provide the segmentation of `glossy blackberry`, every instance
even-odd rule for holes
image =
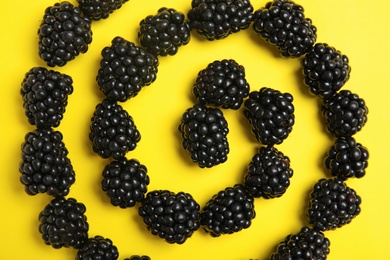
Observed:
[[[291,234],[286,237],[278,246],[276,251],[271,256],[271,260],[297,259],[306,259],[325,260],[330,252],[330,242],[328,238],[326,238],[322,232],[314,229],[311,229],[307,227],[303,227],[298,234]]]
[[[350,137],[359,131],[360,131],[367,121],[368,108],[367,107],[365,101],[356,94],[353,93],[348,90],[342,90],[329,98],[325,101],[322,107],[322,113],[326,120],[326,129],[337,138],[346,137]]]
[[[100,68],[96,79],[101,91],[110,99],[123,102],[137,95],[141,91],[142,87],[147,86],[154,82],[157,75],[158,59],[153,55],[147,52],[133,43],[128,41],[121,37],[115,37],[112,41],[110,46],[103,48],[101,53],[102,57],[100,64]]]
[[[195,97],[199,102],[217,106],[224,108],[239,109],[243,102],[243,99],[249,95],[249,85],[245,77],[245,70],[243,66],[238,64],[235,60],[229,59],[230,60],[225,59],[221,61],[217,60],[211,63],[203,70],[199,72],[195,83],[193,87],[193,93]]]
[[[89,227],[85,213],[86,212],[86,208],[84,204],[77,201],[73,198],[56,197],[39,213],[39,230],[46,245],[50,245],[54,248],[71,247],[78,249],[80,249],[87,240]]]
[[[84,15],[85,16],[92,20],[98,21],[99,20],[108,18],[111,13],[112,13],[116,10],[122,7],[122,5],[128,1],[129,0],[77,0],[79,7]]]
[[[313,45],[316,41],[316,27],[312,24],[312,20],[308,18],[305,18],[303,7],[290,0],[275,0],[269,2],[262,8],[254,12],[254,18],[253,29],[260,37],[278,49],[283,57],[289,57],[294,58],[299,57],[307,52]]]
[[[244,29],[248,28],[253,19],[253,7],[249,0],[192,0],[191,4],[191,8],[188,13],[187,16],[189,20],[191,28],[196,30],[197,32],[208,40],[217,40],[225,38],[229,35]]]
[[[229,145],[227,139],[227,135],[229,131],[227,122],[221,110],[217,108],[206,107],[205,105],[197,104],[186,110],[182,117],[181,122],[178,129],[181,133],[182,139],[182,147],[187,150],[188,150],[191,156],[191,160],[196,163],[202,168],[206,167],[209,168],[219,164],[224,163],[227,159],[227,155],[229,152]]]
[[[141,136],[131,116],[118,104],[114,101],[106,99],[103,102],[97,105],[91,121],[89,138],[92,143],[93,151],[99,154],[103,158],[107,158],[111,157],[117,160],[122,159],[128,151],[131,151],[135,149],[137,144],[140,140]]]
[[[361,178],[366,174],[365,169],[368,165],[369,152],[368,152],[367,148],[356,142],[354,138],[351,137],[347,138],[341,138],[336,140],[334,145],[329,149],[326,157],[325,158],[325,165],[327,169],[329,169],[332,175],[337,177],[342,180],[345,180],[352,177]]]
[[[127,158],[117,161],[113,161],[104,168],[103,172],[102,188],[110,199],[112,205],[121,207],[122,208],[132,207],[138,202],[142,201],[147,191],[147,187],[149,183],[149,178],[147,174],[147,170],[145,166],[141,164],[135,159],[128,160]]]
[[[293,171],[290,167],[290,162],[289,158],[275,148],[273,147],[260,147],[259,151],[255,155],[248,166],[244,179],[244,185],[247,191],[254,197],[262,197],[268,199],[282,196],[286,191],[290,184],[290,179],[293,175]]]
[[[145,198],[141,203],[139,210],[139,214],[142,218],[148,229],[152,234],[164,239],[169,243],[183,244],[199,227],[200,215],[200,207],[190,194],[182,192],[176,194],[167,190],[157,190],[147,193]]]
[[[244,186],[240,184],[237,184],[233,187],[229,187],[219,192],[212,197],[212,199],[207,202],[201,212],[201,224],[204,230],[213,237],[217,237],[224,234],[231,234],[247,228],[251,225],[251,220],[255,217],[254,204],[254,198],[245,190]]]
[[[336,178],[334,179],[321,179],[315,184],[310,196],[308,208],[306,214],[309,219],[309,223],[313,225],[314,228],[322,231],[334,229],[342,226],[351,222],[351,220],[359,214],[361,210],[360,206],[361,202],[361,199],[354,190],[346,186],[344,182]]]
[[[346,83],[350,76],[351,67],[349,65],[348,57],[339,51],[325,43],[317,43],[307,53],[301,63],[302,64],[304,79],[304,83],[308,86],[311,93],[322,98],[326,98],[336,93]]]
[[[142,255],[143,256],[139,255],[134,255],[129,258],[125,258],[124,260],[150,260],[152,259],[148,256]]]
[[[185,15],[181,12],[179,12],[172,8],[163,7],[159,9],[156,15],[150,15],[141,21],[138,36],[141,45],[149,52],[157,56],[158,55],[162,56],[173,55],[177,53],[179,47],[188,44],[190,40],[191,29],[188,22],[185,19]]]
[[[258,141],[266,145],[281,144],[285,138],[287,138],[291,131],[294,123],[294,107],[292,103],[293,99],[292,95],[288,93],[282,93],[277,90],[263,87],[258,91],[254,91],[249,94],[249,98],[244,103],[245,108],[244,113],[250,124],[252,132]]]
[[[79,7],[76,7],[67,1],[56,3],[46,9],[38,31],[39,42],[38,43],[38,51],[39,55],[50,67],[59,66],[63,66],[80,54],[87,52],[88,46],[92,41],[92,36],[91,23],[89,19],[83,16]]]
[[[25,114],[27,117],[30,124],[35,125],[39,128],[43,128],[58,127],[63,117],[68,100],[68,95],[72,94],[73,90],[73,81],[71,77],[65,74],[44,68],[45,67],[34,67],[26,73],[21,86],[21,93],[23,100],[23,106],[25,110]]]
[[[66,196],[69,192],[70,187],[75,181],[75,173],[69,158],[67,157],[68,151],[62,141],[63,136],[60,132],[49,129],[35,129],[34,131],[27,133],[21,148],[22,151],[21,162],[19,166],[19,170],[21,174],[20,180],[23,185],[25,185],[25,190],[28,195],[35,195],[39,193],[46,193],[53,196]]]
[[[114,260],[118,259],[119,255],[117,248],[110,239],[100,236],[96,236],[85,241],[85,242],[78,251],[76,256],[76,260],[94,260],[98,259],[105,260]]]

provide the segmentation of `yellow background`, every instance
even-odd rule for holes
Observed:
[[[104,98],[95,81],[101,57],[100,52],[116,36],[121,36],[138,44],[137,33],[139,22],[148,15],[155,14],[160,7],[172,7],[187,14],[191,1],[131,0],[107,19],[92,23],[93,39],[88,52],[79,56],[64,67],[54,69],[71,76],[74,81],[74,93],[70,96],[65,116],[57,130],[62,131],[76,175],[76,182],[71,188],[70,195],[86,205],[90,236],[100,235],[111,238],[120,252],[119,260],[134,254],[148,254],[153,260],[176,259],[267,259],[278,243],[288,234],[298,232],[307,222],[304,212],[312,185],[320,178],[329,177],[322,164],[323,157],[335,140],[324,131],[324,123],[319,111],[318,99],[310,95],[302,82],[300,59],[285,59],[256,35],[251,28],[219,41],[209,42],[193,33],[189,44],[179,48],[178,55],[159,58],[157,79],[152,85],[145,87],[137,97],[122,104],[133,118],[142,136],[137,148],[128,154],[128,158],[136,158],[147,167],[151,182],[148,190],[167,189],[176,192],[183,191],[191,193],[202,207],[218,191],[242,181],[245,169],[259,145],[250,134],[249,127],[241,111],[224,111],[230,130],[229,136],[230,150],[227,162],[211,169],[201,169],[189,161],[189,156],[181,147],[177,126],[183,112],[195,103],[190,90],[198,72],[214,60],[229,58],[234,59],[246,68],[246,76],[252,91],[265,86],[291,93],[294,97],[296,123],[290,136],[277,148],[291,158],[291,165],[294,170],[291,185],[283,197],[271,200],[255,199],[255,208],[257,215],[250,228],[235,234],[213,238],[200,229],[182,245],[171,245],[149,233],[137,213],[137,208],[122,209],[112,206],[100,188],[101,172],[109,161],[101,158],[93,152],[88,138],[90,121],[95,107]],[[307,15],[318,29],[317,42],[326,42],[348,56],[352,67],[351,78],[344,87],[364,98],[369,108],[368,123],[354,138],[370,150],[369,166],[365,178],[348,180],[347,184],[362,197],[362,212],[349,225],[324,233],[331,240],[331,252],[328,259],[390,259],[389,192],[389,115],[389,74],[390,44],[388,11],[390,2],[383,0],[372,2],[360,0],[330,1],[299,0]],[[0,165],[1,237],[0,259],[74,259],[76,250],[67,248],[57,250],[44,244],[37,229],[39,224],[37,216],[51,198],[46,195],[28,196],[19,180],[20,147],[26,133],[34,129],[26,120],[19,91],[25,73],[34,66],[47,66],[37,55],[37,30],[46,7],[56,2],[51,0],[29,1],[3,1],[0,22],[1,41],[0,46],[1,122],[0,133],[1,161]],[[255,9],[264,6],[267,1],[252,1]]]

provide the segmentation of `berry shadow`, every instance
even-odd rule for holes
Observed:
[[[273,54],[271,55],[275,58],[285,59],[287,58],[282,57],[280,53],[277,49],[277,48],[273,46],[269,43],[260,37],[254,30],[251,26],[249,28],[244,30],[246,32],[250,39],[252,41],[263,49],[267,49],[267,52]]]

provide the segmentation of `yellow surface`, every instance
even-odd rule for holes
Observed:
[[[249,128],[240,111],[224,111],[230,130],[228,137],[231,147],[227,162],[211,169],[201,169],[189,161],[189,156],[180,146],[180,136],[176,129],[182,113],[194,103],[191,88],[198,72],[216,59],[233,58],[246,68],[246,77],[253,91],[265,86],[291,93],[294,97],[296,122],[290,136],[277,148],[290,158],[294,173],[290,187],[282,198],[270,200],[256,199],[255,208],[257,215],[250,228],[235,234],[213,238],[200,229],[182,245],[171,245],[149,233],[137,213],[137,207],[125,209],[113,207],[100,188],[101,171],[108,162],[93,152],[88,138],[90,121],[95,107],[104,97],[98,89],[95,79],[99,66],[100,52],[117,35],[137,43],[138,22],[150,14],[155,14],[160,7],[172,7],[187,14],[191,1],[131,0],[108,19],[93,23],[93,41],[87,53],[81,55],[63,67],[54,69],[72,76],[74,83],[74,93],[70,96],[65,116],[57,130],[62,131],[77,178],[68,197],[73,197],[86,205],[90,236],[100,235],[111,238],[120,252],[119,260],[134,254],[148,254],[153,260],[176,259],[267,259],[277,244],[288,234],[298,232],[307,222],[304,214],[310,189],[318,179],[330,176],[323,170],[322,159],[334,140],[324,130],[324,125],[319,112],[318,99],[308,94],[308,89],[303,85],[299,59],[283,59],[250,29],[230,36],[222,41],[209,42],[193,34],[189,44],[180,48],[177,55],[159,58],[157,81],[143,89],[137,97],[122,104],[132,117],[143,136],[136,149],[128,154],[128,158],[135,158],[147,166],[151,182],[148,190],[162,189],[190,192],[202,206],[218,191],[241,181],[246,167],[259,145],[250,134]],[[390,143],[388,132],[390,125],[388,113],[390,90],[388,80],[389,74],[390,44],[388,11],[390,2],[383,0],[372,2],[362,0],[326,1],[301,0],[306,16],[311,18],[318,31],[318,42],[325,42],[337,48],[349,57],[352,70],[351,77],[345,87],[365,99],[369,109],[368,122],[361,132],[355,135],[355,139],[370,150],[369,166],[365,178],[348,180],[347,184],[356,190],[363,200],[361,214],[348,225],[325,233],[331,242],[331,252],[328,259],[390,259],[389,236],[390,232],[389,219],[390,212],[388,184],[390,180],[388,154]],[[33,66],[47,66],[37,55],[37,30],[46,7],[56,2],[51,0],[23,1],[3,1],[0,19],[1,45],[1,63],[0,76],[1,92],[0,163],[1,239],[0,259],[73,259],[77,251],[67,248],[57,250],[44,244],[38,231],[38,214],[51,199],[48,195],[28,196],[19,180],[20,147],[26,133],[34,129],[26,120],[19,91],[24,74]],[[252,1],[255,9],[265,6],[265,1]]]

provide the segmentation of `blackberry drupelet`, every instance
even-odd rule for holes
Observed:
[[[118,104],[114,101],[106,99],[97,105],[91,121],[89,138],[92,143],[93,151],[99,154],[103,158],[113,157],[116,161],[122,159],[128,151],[134,150],[141,137],[140,133],[135,125],[132,117]]]
[[[170,55],[175,55],[177,52],[179,47],[188,44],[190,40],[191,29],[188,22],[185,20],[185,16],[183,13],[179,12],[172,8],[163,7],[159,9],[156,15],[150,15],[141,21],[138,36],[141,45],[149,52],[155,55],[165,56]]]
[[[244,185],[246,190],[254,197],[262,197],[268,199],[282,196],[286,191],[290,184],[290,179],[293,175],[293,171],[290,167],[290,162],[289,158],[275,148],[273,147],[260,147],[259,151],[255,155],[248,166],[244,179]]]
[[[129,0],[77,0],[79,7],[84,15],[85,16],[92,20],[98,21],[99,20],[108,18],[111,13],[112,13],[116,10],[122,7],[122,5],[128,1]]]
[[[219,192],[212,197],[212,199],[207,202],[201,212],[201,218],[200,222],[204,230],[213,237],[217,237],[224,234],[231,234],[247,228],[251,225],[251,220],[255,217],[254,204],[254,199],[246,190],[243,185],[237,184],[233,187],[229,187]]]
[[[299,57],[306,53],[313,45],[316,41],[316,27],[312,23],[311,19],[305,17],[303,7],[289,0],[274,0],[266,4],[266,6],[254,12],[254,18],[253,29],[260,37],[278,49],[283,57],[287,57],[294,58]]]
[[[30,124],[35,125],[39,128],[47,128],[59,126],[60,122],[63,118],[68,100],[68,95],[72,94],[73,90],[73,81],[70,76],[53,70],[48,70],[43,67],[34,67],[26,73],[21,85],[21,93],[23,100],[23,106],[25,110],[25,114],[27,117]]]
[[[62,141],[63,137],[60,132],[49,129],[35,129],[34,131],[27,133],[21,148],[22,152],[22,159],[19,168],[20,173],[22,174],[20,178],[21,183],[25,185],[25,190],[28,195],[35,195],[39,193],[46,193],[52,196],[66,196],[69,192],[70,187],[75,181],[75,173],[69,158],[67,157],[68,151]]]
[[[243,102],[243,99],[249,95],[249,85],[245,77],[245,70],[243,66],[238,64],[234,59],[225,59],[221,61],[217,60],[211,63],[203,70],[199,72],[195,83],[193,87],[193,93],[196,99],[201,103],[213,105],[224,108],[230,108],[235,110],[239,109]]]
[[[304,83],[308,86],[311,93],[322,98],[327,98],[334,94],[344,86],[350,76],[351,67],[349,65],[349,59],[339,51],[325,43],[317,43],[307,53],[301,63],[303,69]]]
[[[200,207],[190,194],[182,192],[176,194],[167,190],[156,190],[148,193],[145,198],[141,203],[139,210],[139,214],[142,218],[148,229],[152,234],[164,239],[169,243],[183,244],[200,226]]]
[[[344,182],[336,178],[332,179],[320,179],[314,186],[314,188],[310,194],[310,198],[308,208],[306,212],[310,224],[312,224],[314,228],[322,231],[334,229],[342,226],[351,222],[351,220],[359,214],[361,210],[360,208],[361,200],[360,196],[358,196],[354,190],[346,186]]]
[[[147,168],[135,159],[129,159],[124,158],[118,161],[113,161],[104,168],[103,173],[103,179],[101,183],[103,191],[105,192],[110,199],[112,205],[121,207],[122,208],[132,207],[138,202],[142,201],[147,191],[147,187],[149,183],[149,178],[147,174]]]
[[[331,174],[342,180],[346,180],[352,177],[361,178],[366,174],[365,169],[368,165],[369,152],[368,152],[367,148],[356,142],[354,138],[351,137],[347,138],[341,138],[336,140],[334,145],[329,149],[327,155],[324,160],[326,168],[330,170]]]
[[[76,201],[76,199],[72,198],[56,197],[40,212],[39,217],[40,224],[39,225],[39,230],[46,245],[50,245],[54,248],[58,249],[64,247],[72,247],[79,250],[87,240],[89,227],[85,213],[86,209],[84,204]]]
[[[326,238],[322,232],[318,230],[307,228],[309,227],[303,227],[298,234],[291,234],[286,237],[278,246],[276,251],[271,256],[271,260],[298,259],[306,259],[325,260],[330,252],[330,242],[328,238]]]
[[[252,128],[252,132],[258,141],[266,145],[281,144],[285,138],[287,138],[291,131],[294,123],[294,107],[292,103],[293,99],[292,95],[288,93],[282,93],[277,90],[272,89],[263,87],[258,91],[254,91],[249,94],[249,98],[244,103],[245,108],[244,113]]]
[[[182,139],[182,147],[190,152],[192,161],[197,163],[202,168],[206,167],[210,168],[216,165],[223,163],[227,160],[227,155],[229,152],[229,145],[227,139],[227,135],[229,131],[227,122],[221,110],[217,108],[208,107],[202,104],[195,104],[194,106],[186,110],[182,117],[181,122],[178,128],[181,133]]]
[[[85,242],[78,251],[76,256],[76,260],[114,260],[118,259],[119,255],[117,247],[115,246],[109,238],[105,238],[101,236],[96,236],[85,241]]]
[[[151,258],[149,256],[143,255],[142,256],[138,255],[134,255],[129,258],[125,258],[124,260],[151,260]]]
[[[123,102],[137,95],[141,91],[142,87],[147,86],[154,82],[157,75],[158,59],[153,55],[147,52],[133,43],[128,41],[121,37],[117,36],[112,41],[110,46],[103,48],[102,53],[101,51],[102,58],[96,79],[101,91],[110,99]]]
[[[38,31],[39,42],[38,43],[38,51],[39,55],[50,67],[59,66],[63,66],[80,54],[87,52],[88,46],[92,41],[91,21],[87,18],[83,16],[79,7],[76,7],[67,1],[56,3],[46,9]]]
[[[188,13],[187,16],[189,20],[191,28],[196,30],[197,32],[208,40],[217,40],[225,38],[229,35],[248,28],[253,19],[253,7],[249,0],[192,0],[191,4],[191,8]]]
[[[357,95],[353,93],[348,90],[342,90],[327,99],[326,99],[322,107],[322,113],[326,120],[326,129],[337,138],[350,137],[359,131],[360,131],[367,121],[368,108],[367,107],[364,100]]]

